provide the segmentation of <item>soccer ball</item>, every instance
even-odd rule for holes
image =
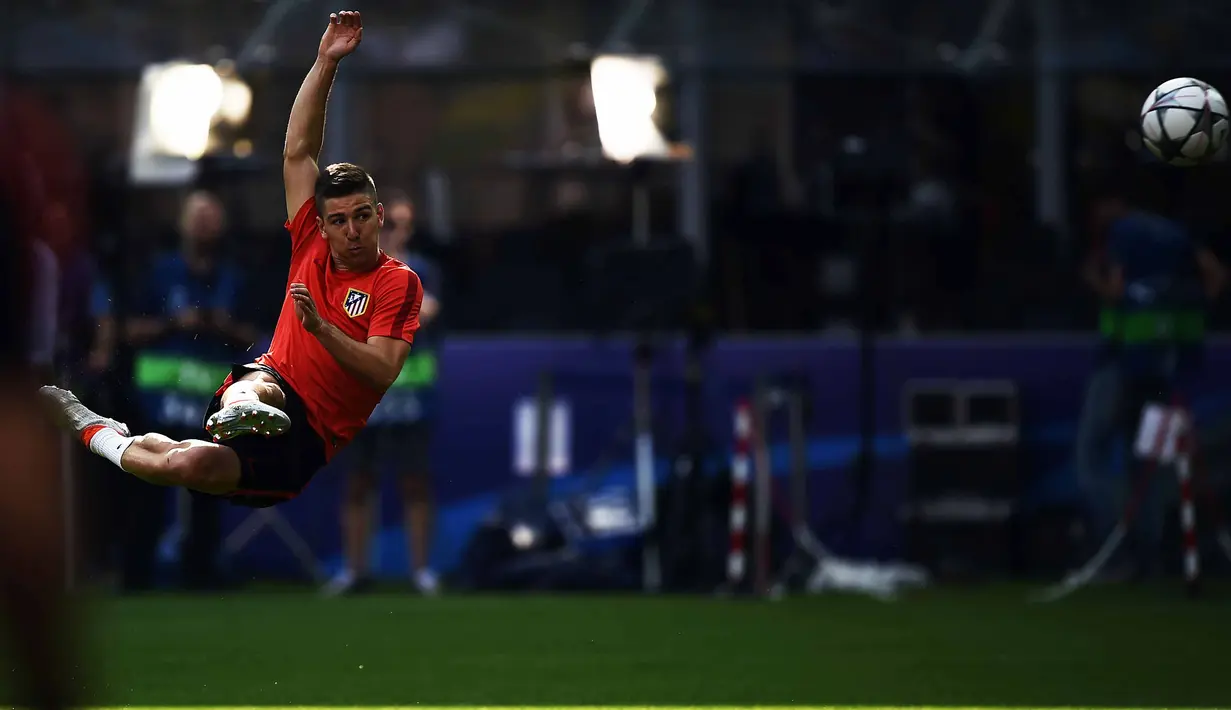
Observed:
[[[1147,148],[1163,162],[1178,166],[1193,166],[1206,162],[1222,148],[1227,138],[1229,128],[1227,104],[1220,92],[1205,82],[1191,78],[1176,78],[1163,83],[1150,93],[1143,105],[1141,113],[1141,125],[1143,141]]]

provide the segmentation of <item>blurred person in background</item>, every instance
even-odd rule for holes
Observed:
[[[36,373],[45,381],[52,381],[56,376],[56,359],[58,348],[60,293],[60,277],[57,257],[47,243],[40,239],[34,239],[31,245],[32,274],[34,279],[34,291],[31,303],[33,314],[31,324],[30,359]]]
[[[91,248],[56,248],[61,279],[59,321],[62,378],[75,387],[87,388],[105,402],[109,411],[116,411],[126,418],[137,418],[133,411],[131,353],[124,342],[115,337],[109,294],[103,279],[111,270],[117,238],[107,227],[106,221],[96,219],[96,227],[84,230]],[[110,588],[118,585],[118,570],[124,555],[116,553],[129,525],[119,506],[127,481],[102,469],[101,462],[86,452],[75,450],[69,453],[79,531],[79,571],[82,576]],[[65,245],[71,225],[66,204],[56,204],[49,209],[51,225],[48,242]]]
[[[37,407],[37,384],[47,368],[46,353],[54,339],[54,327],[44,321],[57,284],[46,279],[54,272],[54,262],[18,216],[39,213],[31,198],[47,196],[30,189],[39,179],[37,160],[30,162],[31,171],[0,171],[0,211],[15,218],[0,223],[0,247],[5,255],[0,272],[0,297],[10,306],[8,331],[0,341],[0,445],[5,449],[6,465],[0,480],[0,600],[4,608],[8,646],[16,662],[17,696],[5,699],[16,704],[41,710],[60,710],[74,706],[81,673],[72,636],[78,625],[72,617],[66,590],[66,546],[62,489],[56,433],[39,417],[29,416]],[[23,134],[11,125],[4,94],[0,95],[0,142],[8,138],[18,150],[23,147]],[[21,155],[20,150],[5,155]]]
[[[225,369],[256,341],[256,329],[236,316],[243,274],[223,257],[226,216],[222,203],[211,193],[196,190],[184,199],[177,229],[178,249],[158,256],[141,272],[151,275],[129,298],[130,314],[124,321],[124,340],[135,352],[135,380],[145,417],[169,435],[184,438],[199,430],[201,409],[212,394],[214,383],[211,378],[201,391],[194,378],[178,375],[187,371],[205,372],[218,367]],[[166,491],[125,477],[127,513],[123,518],[128,526],[121,583],[126,590],[142,590],[152,586],[153,561],[163,518]],[[220,538],[220,508],[215,498],[193,494],[181,546],[181,583],[192,590],[216,585],[216,559]],[[119,332],[110,294],[101,287],[93,300],[100,331],[90,357],[90,368],[99,373],[111,367]],[[163,373],[170,372],[179,385],[168,385]]]
[[[1099,302],[1099,335],[1095,351],[1094,369],[1087,382],[1079,419],[1074,454],[1076,473],[1085,498],[1087,527],[1085,556],[1091,555],[1112,531],[1122,514],[1126,498],[1126,482],[1115,475],[1113,468],[1114,443],[1119,432],[1122,382],[1116,352],[1115,327],[1119,294],[1111,275],[1111,266],[1107,245],[1109,232],[1117,213],[1114,202],[1100,198],[1091,210],[1090,229],[1091,246],[1084,261],[1081,274],[1082,280]],[[1106,572],[1111,578],[1128,573],[1114,565]]]
[[[105,462],[78,450],[76,457],[84,472],[83,488],[94,495],[94,504],[85,512],[89,528],[95,533],[87,544],[97,572],[105,578],[103,583],[123,591],[140,591],[152,587],[155,552],[161,519],[144,510],[160,504],[164,496],[149,491],[123,476],[115,476]],[[122,277],[114,278],[120,289],[113,288],[108,281],[108,272],[99,266],[88,297],[87,312],[93,324],[88,350],[84,358],[81,377],[74,381],[73,386],[89,388],[107,409],[126,421],[141,420],[132,380],[133,348],[144,344],[138,317],[131,315],[130,299],[123,296],[133,290]],[[124,310],[125,337],[120,337],[117,310]],[[121,296],[122,306],[116,303],[117,295]]]
[[[28,416],[37,406],[36,389],[42,364],[38,362],[45,335],[39,321],[45,316],[41,302],[56,285],[40,280],[38,248],[11,231],[0,227],[0,245],[6,255],[4,273],[0,273],[0,286],[6,303],[26,305],[25,313],[13,313],[14,330],[7,334],[0,349],[0,439],[8,462],[0,483],[0,596],[6,610],[10,649],[16,654],[21,682],[19,704],[41,709],[56,710],[72,706],[74,661],[66,583],[66,547],[63,502],[55,432],[40,418]]]
[[[419,312],[420,328],[414,349],[404,365],[400,376],[370,417],[367,426],[353,444],[354,469],[348,479],[340,516],[347,565],[323,590],[331,596],[360,592],[370,587],[368,564],[370,535],[374,519],[374,496],[379,485],[378,468],[392,461],[400,477],[407,547],[413,583],[422,594],[436,594],[440,581],[430,565],[433,506],[430,475],[430,452],[435,404],[437,328],[428,327],[440,312],[440,275],[438,266],[411,245],[415,235],[414,204],[406,194],[391,190],[380,240],[384,252],[408,265],[418,275],[423,286],[423,301]]]
[[[1134,208],[1123,193],[1113,189],[1096,201],[1095,220],[1105,235],[1104,261],[1087,264],[1087,279],[1106,305],[1099,322],[1103,344],[1102,362],[1091,390],[1087,395],[1081,435],[1087,438],[1083,445],[1096,449],[1107,432],[1117,429],[1125,437],[1129,476],[1111,483],[1108,469],[1091,463],[1089,454],[1078,460],[1088,467],[1079,471],[1096,507],[1112,512],[1104,515],[1096,532],[1105,537],[1123,512],[1131,494],[1142,496],[1133,531],[1135,577],[1146,578],[1158,575],[1166,500],[1162,493],[1171,473],[1153,471],[1148,481],[1139,482],[1141,465],[1136,461],[1131,449],[1144,407],[1150,403],[1187,405],[1182,396],[1203,368],[1206,310],[1225,288],[1227,276],[1221,261],[1180,223],[1157,214]]]

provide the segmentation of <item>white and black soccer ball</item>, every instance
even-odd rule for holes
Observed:
[[[1150,93],[1143,105],[1141,113],[1141,126],[1143,141],[1147,148],[1163,162],[1179,166],[1193,166],[1206,162],[1219,152],[1226,141],[1231,124],[1228,120],[1227,104],[1220,92],[1205,82],[1191,78],[1176,78],[1163,83]]]

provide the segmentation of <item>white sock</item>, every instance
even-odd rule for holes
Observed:
[[[125,436],[116,430],[109,427],[98,430],[90,439],[89,447],[92,452],[105,458],[122,469],[121,461],[124,453],[136,438]]]

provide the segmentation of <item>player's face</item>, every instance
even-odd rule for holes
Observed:
[[[329,198],[324,201],[323,217],[319,218],[321,231],[327,240],[336,264],[348,270],[365,271],[375,267],[379,256],[379,234],[384,221],[384,209],[368,195],[361,193],[342,197]]]

